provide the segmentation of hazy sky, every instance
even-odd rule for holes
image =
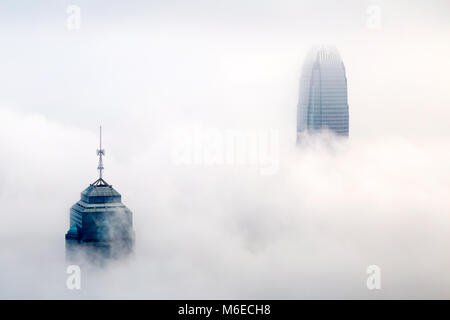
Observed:
[[[450,26],[448,1],[264,1],[69,1],[2,1],[0,5],[0,156],[0,217],[0,298],[38,298],[119,297],[158,298],[335,298],[450,297],[449,210],[450,68]],[[96,178],[97,129],[100,122],[104,129],[106,180],[121,192],[125,204],[133,211],[137,239],[136,258],[86,282],[80,293],[65,289],[64,234],[68,228],[69,207],[79,199],[79,193]],[[350,122],[350,140],[337,142],[326,134],[312,139],[302,149],[294,148],[299,79],[302,61],[311,44],[336,44],[347,70]],[[263,177],[255,166],[203,165],[176,166],[171,158],[174,131],[190,126],[228,130],[276,130],[280,134],[277,174]],[[383,289],[377,292],[367,291],[365,267],[377,263],[383,272]],[[82,10],[79,30],[68,30],[66,8],[73,3]],[[368,28],[368,7],[380,9],[379,29]]]

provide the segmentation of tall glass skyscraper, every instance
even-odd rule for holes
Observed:
[[[326,128],[338,135],[343,136],[349,136],[349,117],[347,95],[347,82],[345,68],[339,53],[335,47],[329,46],[321,46],[317,47],[313,47],[309,52],[305,60],[300,81],[300,92],[297,115],[297,142],[304,131],[312,132]]]

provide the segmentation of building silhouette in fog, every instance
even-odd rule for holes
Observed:
[[[299,99],[297,113],[297,141],[301,141],[301,134],[305,132],[316,132],[323,129],[327,129],[340,136],[349,136],[349,116],[347,96],[347,81],[345,68],[339,53],[335,47],[331,46],[318,46],[311,49],[307,55],[303,65],[300,83]]]
[[[99,170],[99,178],[85,189],[81,194],[81,199],[70,208],[70,227],[65,237],[66,241],[66,256],[68,260],[76,260],[81,258],[93,261],[101,261],[105,258],[118,258],[123,256],[132,252],[134,240],[132,213],[121,201],[121,194],[103,179],[103,157],[105,153],[101,145],[101,127],[100,130],[100,149],[96,151],[99,158],[98,172]]]

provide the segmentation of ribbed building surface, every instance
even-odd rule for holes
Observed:
[[[349,136],[349,117],[347,95],[347,82],[345,68],[339,53],[335,47],[329,46],[319,46],[311,49],[306,58],[302,70],[300,85],[299,100],[297,114],[297,138],[305,131],[311,132],[328,129],[338,135],[343,136]]]

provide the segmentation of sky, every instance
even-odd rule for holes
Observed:
[[[0,5],[0,62],[0,195],[1,207],[0,298],[177,298],[181,299],[198,298],[450,298],[449,251],[450,132],[449,43],[450,26],[448,1],[268,1],[45,1],[3,1]],[[70,206],[79,200],[79,193],[97,178],[98,125],[103,125],[105,177],[122,195],[124,203],[133,211],[136,245],[134,257],[101,270],[83,270],[82,290],[73,291],[66,289],[66,265],[64,259],[64,235],[68,228]],[[301,65],[310,46],[323,43],[336,45],[342,57],[347,73],[351,137],[344,141],[327,132],[307,138],[302,148],[295,147],[296,111]],[[208,163],[206,156],[191,162],[174,157],[174,150],[197,152],[196,145],[230,154],[224,143],[232,132],[257,135],[257,162]],[[366,289],[366,267],[378,264],[382,277],[382,290]],[[80,29],[68,29],[69,5],[80,8]],[[375,7],[380,19],[371,14]]]

